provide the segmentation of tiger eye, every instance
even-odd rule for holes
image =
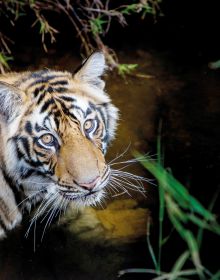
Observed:
[[[87,120],[84,124],[84,129],[88,132],[90,132],[94,127],[94,121],[92,120]]]
[[[52,144],[54,141],[54,137],[50,134],[45,134],[41,136],[41,141],[46,145]]]

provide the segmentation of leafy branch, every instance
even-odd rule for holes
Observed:
[[[138,0],[131,4],[130,3],[122,5],[120,1],[102,0],[104,1],[96,0],[40,0],[0,0],[0,17],[2,17],[14,27],[16,27],[16,24],[20,17],[23,17],[31,14],[33,19],[32,27],[34,26],[38,26],[38,31],[41,37],[42,44],[45,51],[47,51],[47,42],[46,38],[49,38],[51,43],[56,42],[56,35],[59,31],[57,26],[56,28],[47,15],[54,14],[63,15],[68,19],[81,43],[82,49],[82,53],[87,56],[95,49],[99,49],[103,51],[105,55],[110,68],[118,68],[119,73],[124,70],[122,64],[119,64],[116,53],[103,42],[103,39],[107,34],[111,26],[113,20],[118,22],[121,26],[125,27],[127,24],[127,17],[133,14],[140,14],[140,18],[143,19],[147,13],[155,16],[160,13],[159,5],[162,0]],[[0,62],[0,71],[3,72],[9,68],[8,62],[11,58],[11,48],[12,41],[4,33],[2,25],[0,28],[0,53],[1,57]],[[124,72],[133,70],[128,66]]]

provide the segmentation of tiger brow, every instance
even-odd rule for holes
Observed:
[[[46,83],[57,78],[63,78],[66,76],[64,75],[50,75],[46,76],[39,76],[39,78],[35,79],[33,82],[28,85],[28,89],[34,86],[39,84]]]
[[[38,132],[46,130],[50,130],[46,127],[44,127],[40,125],[37,123],[35,125],[35,130]]]

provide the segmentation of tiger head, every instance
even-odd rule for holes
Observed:
[[[111,101],[104,89],[105,82],[100,78],[106,68],[104,56],[101,52],[96,52],[90,56],[76,73],[47,70],[33,72],[13,73],[0,76],[0,117],[1,129],[0,145],[1,167],[19,192],[23,192],[30,202],[45,199],[48,207],[64,207],[71,201],[77,205],[90,205],[98,203],[105,196],[105,192],[110,176],[110,169],[105,160],[105,154],[109,143],[114,137],[118,115],[118,111]]]

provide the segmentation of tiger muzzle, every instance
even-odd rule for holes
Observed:
[[[102,153],[93,143],[83,136],[79,137],[69,137],[61,148],[58,158],[58,160],[55,172],[60,184],[71,187],[76,185],[82,188],[90,191],[96,187],[101,182],[103,174],[105,173],[106,167],[104,156]]]

